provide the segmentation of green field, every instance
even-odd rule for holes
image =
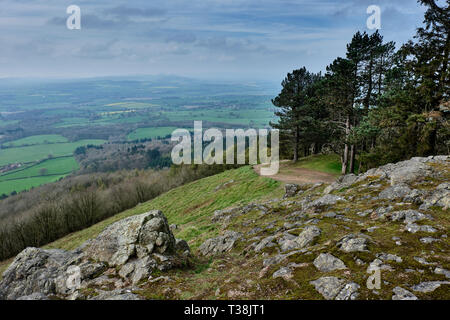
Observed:
[[[54,143],[64,143],[68,142],[67,138],[64,137],[60,135],[40,135],[32,136],[16,140],[10,142],[4,143],[4,146],[11,147],[26,146],[43,144]]]
[[[165,137],[165,136],[170,134],[175,130],[178,128],[174,127],[155,127],[153,128],[140,128],[134,131],[127,136],[128,141],[129,140],[134,140],[148,138]]]
[[[22,179],[17,180],[7,181],[0,182],[0,195],[5,194],[7,195],[14,191],[18,192],[28,190],[33,187],[37,187],[41,185],[57,181],[61,178],[65,177],[67,174],[63,175],[49,176],[44,176],[32,178]]]
[[[2,166],[13,163],[28,163],[48,158],[51,154],[52,157],[59,157],[72,155],[74,151],[77,147],[91,144],[94,145],[99,145],[104,143],[104,140],[80,140],[80,141],[64,143],[56,143],[52,144],[28,146],[11,148],[4,149],[0,150],[0,166]]]
[[[37,164],[16,170],[0,175],[0,195],[5,194],[7,195],[14,191],[18,192],[47,183],[53,182],[71,173],[80,167],[73,156],[68,157],[65,157],[45,160]]]
[[[0,182],[33,177],[45,175],[57,175],[66,174],[78,169],[79,166],[74,157],[70,156],[69,157],[65,157],[45,160],[35,165],[30,166],[9,172],[0,175]]]

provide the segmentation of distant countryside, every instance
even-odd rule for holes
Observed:
[[[135,157],[138,148],[136,144],[144,145],[148,148],[153,145],[161,150],[161,141],[168,145],[171,133],[178,128],[192,129],[194,120],[202,119],[205,126],[223,128],[269,127],[269,122],[276,119],[271,99],[278,90],[279,85],[274,83],[214,83],[177,77],[150,76],[135,78],[108,78],[62,81],[33,81],[17,84],[12,81],[0,80],[0,96],[2,100],[0,107],[0,197],[6,197],[48,183],[56,181],[80,169],[80,162],[87,171],[104,166],[110,168],[111,164],[99,164],[99,157],[118,151],[128,159]],[[114,168],[129,168],[122,163],[114,164]],[[158,161],[157,165],[164,166],[167,162]],[[133,167],[139,167],[134,158]],[[94,150],[97,154],[90,153],[85,150]]]

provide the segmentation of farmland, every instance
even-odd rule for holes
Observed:
[[[213,127],[222,128],[258,128],[267,127],[270,121],[275,121],[271,101],[278,89],[278,84],[268,83],[237,83],[194,80],[180,77],[146,76],[147,77],[67,80],[35,80],[22,83],[19,81],[12,83],[0,81],[0,195],[30,189],[28,188],[59,179],[79,168],[73,156],[75,149],[81,146],[102,144],[107,142],[122,143],[144,139],[160,139],[170,134],[177,128],[192,129],[194,121],[203,121],[203,128]]]

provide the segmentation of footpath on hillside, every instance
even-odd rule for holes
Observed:
[[[331,183],[335,181],[337,177],[336,175],[316,170],[292,166],[292,161],[288,160],[283,160],[285,161],[280,161],[280,169],[277,175],[269,176],[269,177],[275,180],[285,183],[292,183],[296,184],[309,183],[317,183],[321,182],[326,183]],[[256,173],[260,176],[260,170],[263,165],[260,164],[253,167]]]

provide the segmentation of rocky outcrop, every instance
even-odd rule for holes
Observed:
[[[346,269],[346,267],[343,261],[337,258],[330,254],[326,253],[321,253],[314,261],[313,263],[316,268],[320,271],[324,272],[328,272],[338,270]]]
[[[163,271],[179,266],[186,260],[189,254],[189,247],[185,241],[175,239],[170,229],[166,217],[159,211],[151,211],[144,214],[130,217],[117,222],[108,227],[94,239],[86,242],[79,248],[73,251],[57,250],[48,250],[37,248],[28,248],[21,252],[5,272],[0,283],[0,299],[42,299],[52,296],[71,299],[89,298],[80,293],[82,288],[87,288],[91,285],[99,286],[106,284],[116,286],[125,286],[129,284],[134,284],[149,277],[153,271],[157,269]],[[105,292],[93,296],[109,299],[139,299],[132,293],[119,291],[124,288],[117,288],[115,292],[111,293]],[[100,276],[106,272],[110,272],[107,277]]]
[[[352,282],[346,282],[345,280],[335,277],[323,277],[311,282],[311,283],[315,288],[325,299],[330,300],[353,300],[357,299],[358,295],[358,289],[361,287],[357,284]]]
[[[226,231],[224,235],[214,238],[206,240],[199,248],[199,250],[202,254],[206,256],[211,255],[216,255],[224,253],[232,249],[237,240],[238,240],[243,236],[240,233],[232,231]]]

